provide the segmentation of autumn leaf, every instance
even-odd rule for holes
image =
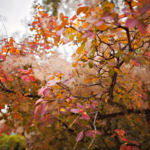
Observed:
[[[90,118],[85,111],[84,113],[83,111],[82,115],[82,119],[90,120]]]
[[[41,115],[45,115],[44,114],[46,110],[47,105],[45,101],[42,105],[41,103],[41,113],[40,111]]]
[[[120,150],[126,150],[127,149],[127,145],[126,144],[122,144],[120,148]]]
[[[126,21],[126,26],[129,28],[134,27],[136,24],[137,26],[138,20],[134,18],[128,18]]]
[[[52,86],[56,84],[56,81],[52,80],[50,81],[48,81],[47,86]]]
[[[75,113],[79,113],[81,111],[78,109],[71,109],[70,112]]]
[[[88,63],[89,67],[89,68],[93,68],[93,64],[90,62]]]
[[[83,11],[84,7],[79,7],[77,10],[77,15],[78,15]]]
[[[132,150],[132,147],[131,146],[127,146],[127,150]]]
[[[133,144],[137,144],[135,145],[139,146],[139,143],[136,141],[129,141],[132,142]]]
[[[1,80],[2,83],[5,83],[6,81],[6,79],[2,77]]]
[[[92,131],[90,130],[89,130],[84,134],[88,137],[92,135]]]
[[[77,142],[82,140],[84,135],[82,130],[81,132],[79,132],[76,138],[76,140]]]
[[[64,30],[64,28],[60,29],[62,30],[57,31],[57,33],[56,34],[60,36],[63,32]]]
[[[60,111],[62,114],[66,114],[67,111],[65,110],[67,109],[61,108],[60,107]]]
[[[36,105],[44,100],[40,98],[40,99],[37,100],[35,104]]]
[[[76,51],[77,54],[82,54],[83,52],[83,48],[81,47],[79,47]]]

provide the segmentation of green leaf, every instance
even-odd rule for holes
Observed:
[[[122,59],[127,63],[131,62],[130,61],[130,57],[128,56],[126,56]]]
[[[123,51],[120,51],[120,50],[116,53],[116,57],[120,57],[123,56]]]
[[[93,63],[89,62],[88,65],[90,68],[93,68]]]
[[[109,71],[109,75],[110,77],[114,75],[115,72],[114,69],[110,69]]]

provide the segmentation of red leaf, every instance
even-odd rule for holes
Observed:
[[[79,113],[81,111],[78,109],[71,109],[70,112],[75,113]]]
[[[47,121],[45,119],[41,126],[44,127]]]
[[[0,59],[6,60],[6,57],[2,55],[0,55]]]
[[[22,74],[21,79],[25,79],[27,75],[23,75]]]
[[[127,145],[126,144],[122,144],[120,148],[120,150],[126,150],[127,149]]]
[[[101,134],[100,131],[96,130],[96,134],[100,135]]]
[[[142,8],[138,10],[140,13],[144,13],[149,10],[150,10],[150,4],[148,4]]]
[[[122,140],[126,142],[128,141],[128,138],[122,137],[121,138]]]
[[[147,100],[147,94],[144,93],[142,96],[143,99],[146,100]]]
[[[90,104],[87,104],[86,107],[87,109],[90,108]]]
[[[83,137],[83,131],[82,131],[80,132],[79,132],[76,138],[76,141],[81,141]]]
[[[50,88],[44,88],[43,92],[44,96],[47,96],[49,94],[50,90]]]
[[[35,105],[43,101],[43,99],[38,99],[35,104]]]
[[[95,109],[96,109],[96,106],[93,102],[92,104],[92,108]]]
[[[126,22],[126,26],[129,28],[134,26],[137,25],[138,21],[137,19],[133,18],[132,19],[128,18]]]
[[[37,106],[36,107],[34,111],[34,114],[36,114],[40,105],[39,105]]]
[[[10,77],[6,77],[8,81],[12,81],[13,79]]]
[[[41,112],[42,116],[45,112],[47,104],[45,103],[42,104]]]
[[[48,82],[47,85],[48,86],[52,86],[56,84],[56,81],[52,80]]]
[[[1,82],[3,83],[7,81],[6,80],[5,78],[1,78]]]
[[[138,147],[134,146],[132,146],[132,150],[140,150]]]
[[[116,133],[114,133],[114,134],[109,137],[115,137],[116,135]]]
[[[53,122],[53,120],[51,119],[47,119],[48,121],[48,123],[52,124]]]
[[[141,33],[144,34],[146,33],[146,26],[143,24],[145,23],[143,23],[139,21],[138,20],[137,25]]]
[[[93,130],[89,130],[84,134],[88,137],[91,136],[93,134],[92,131]]]
[[[127,146],[127,150],[132,150],[132,147],[131,146]]]
[[[94,25],[97,26],[101,26],[104,22],[103,21],[99,21]]]
[[[84,112],[82,114],[82,118],[88,120],[90,120],[90,117],[86,114],[88,113]]]
[[[83,109],[84,107],[82,104],[78,103],[77,104],[78,108]]]
[[[36,78],[32,75],[30,75],[30,80],[34,82],[36,82]]]
[[[132,142],[133,144],[137,144],[135,145],[139,146],[139,143],[136,141],[129,141]]]
[[[66,100],[69,104],[70,100],[68,97]]]
[[[125,131],[124,130],[120,130],[121,133],[125,134]]]
[[[46,88],[42,88],[38,90],[38,95],[41,95],[45,89]]]
[[[26,76],[25,81],[27,82],[31,81],[29,79],[29,76]]]
[[[116,129],[113,131],[117,132],[120,130]]]

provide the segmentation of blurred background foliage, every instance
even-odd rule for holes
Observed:
[[[21,135],[12,135],[2,134],[4,135],[0,136],[0,150],[25,150],[25,137]]]

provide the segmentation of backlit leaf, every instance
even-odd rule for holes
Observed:
[[[81,47],[79,47],[76,51],[77,54],[82,54],[83,52],[83,48]]]
[[[48,82],[47,85],[48,86],[52,86],[56,84],[56,81],[52,80]]]
[[[35,105],[43,101],[44,100],[40,98],[40,99],[37,100],[35,104]]]

